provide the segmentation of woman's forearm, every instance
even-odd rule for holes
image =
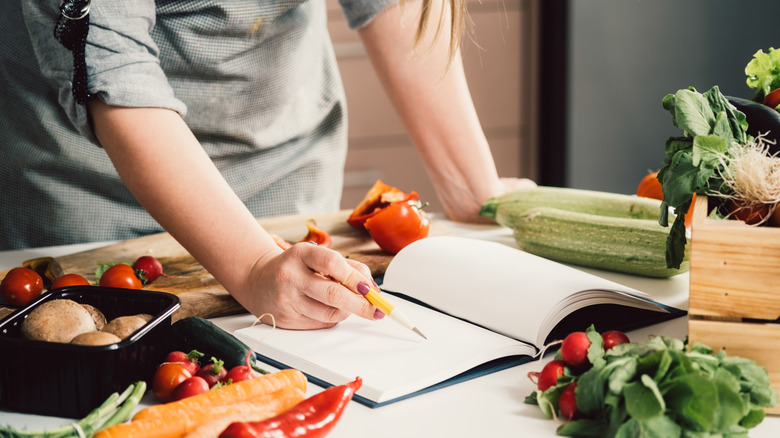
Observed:
[[[502,188],[487,140],[484,135],[470,96],[459,53],[448,67],[449,53],[447,20],[437,39],[433,40],[441,2],[434,2],[432,18],[425,40],[412,52],[419,2],[409,1],[403,5],[390,8],[359,32],[380,78],[419,152],[440,199],[450,217],[457,220],[476,220],[479,208],[486,199],[501,192]]]
[[[111,159],[124,182],[146,210],[211,273],[229,290],[246,290],[242,282],[259,257],[268,252],[275,250],[276,246],[224,180],[194,136],[177,113],[166,109],[154,108],[126,108],[112,107],[94,98],[89,107],[95,133]]]

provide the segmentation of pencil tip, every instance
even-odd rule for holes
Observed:
[[[427,338],[418,328],[414,327],[413,329],[416,333],[422,337],[427,340]]]

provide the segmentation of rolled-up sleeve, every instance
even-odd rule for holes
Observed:
[[[151,0],[137,0],[124,2],[92,2],[89,15],[90,23],[85,52],[89,92],[110,105],[129,107],[158,107],[171,109],[183,115],[187,112],[185,104],[175,96],[158,59],[158,49],[149,33],[155,23],[155,2]],[[73,67],[72,56],[52,35],[58,12],[59,0],[46,2],[30,1],[25,3],[25,13],[35,52],[42,71],[48,78],[57,82],[59,102],[76,129],[97,144],[89,126],[86,108],[76,103],[72,95],[72,77]]]
[[[378,15],[389,7],[398,3],[399,0],[339,0],[344,15],[351,30],[361,28],[369,23]]]

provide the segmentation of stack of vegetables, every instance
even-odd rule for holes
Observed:
[[[671,113],[674,125],[684,131],[682,136],[669,138],[666,142],[664,165],[657,176],[663,188],[663,201],[659,223],[668,226],[668,206],[678,214],[672,224],[666,250],[668,267],[679,266],[683,260],[686,241],[683,217],[689,209],[694,194],[706,195],[710,201],[710,215],[739,219],[751,224],[769,224],[780,225],[780,217],[772,218],[780,199],[780,162],[776,155],[778,151],[776,141],[780,136],[780,114],[777,110],[780,99],[780,50],[770,49],[767,54],[759,50],[746,66],[747,84],[756,91],[752,100],[724,96],[717,86],[702,94],[692,88],[684,89],[663,98],[663,107]]]
[[[248,437],[303,437],[324,436],[335,427],[347,405],[363,382],[358,376],[350,383],[331,387],[307,398],[307,379],[300,370],[286,369],[272,373],[259,369],[249,360],[253,353],[250,348],[209,321],[198,317],[187,317],[174,323],[168,341],[170,345],[180,349],[196,349],[187,354],[177,350],[170,353],[159,367],[152,380],[152,392],[161,403],[146,407],[133,414],[147,388],[145,381],[138,381],[121,394],[113,394],[100,406],[84,418],[70,425],[46,431],[30,431],[0,427],[0,437],[105,438],[126,438],[139,437],[150,438],[209,437],[235,438]],[[217,371],[215,376],[222,376],[212,383],[207,382],[216,362],[224,375]],[[212,356],[212,364],[199,366],[199,359]],[[203,388],[189,384],[203,380]],[[194,354],[198,349],[208,353]],[[217,362],[212,355],[223,358]]]
[[[764,420],[764,408],[778,404],[777,392],[771,387],[767,371],[750,359],[727,356],[725,352],[714,353],[712,349],[700,344],[688,346],[681,340],[667,337],[656,337],[641,343],[626,343],[609,332],[600,334],[592,326],[585,332],[575,332],[564,339],[556,359],[548,363],[538,376],[538,388],[526,398],[526,403],[537,405],[548,418],[561,417],[566,421],[556,430],[559,435],[585,437],[616,437],[747,436],[747,432]]]

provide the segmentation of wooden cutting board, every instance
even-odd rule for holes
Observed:
[[[159,259],[168,277],[161,277],[145,288],[151,290],[162,291],[176,294],[182,300],[182,306],[174,315],[174,320],[190,316],[198,316],[206,318],[229,315],[246,312],[209,273],[175,240],[166,232],[120,242],[107,246],[55,258],[65,273],[78,273],[94,283],[96,262],[122,261],[130,263],[142,255],[151,255]],[[377,246],[367,233],[352,228],[345,221],[351,211],[343,211],[316,215],[263,218],[257,220],[266,230],[279,236],[290,242],[297,242],[304,238],[308,231],[305,223],[308,218],[316,219],[317,225],[331,233],[332,247],[346,257],[363,262],[370,268],[375,277],[384,273],[392,257]],[[433,222],[430,235],[449,233],[444,226]],[[0,301],[0,320],[16,308],[5,307]],[[0,278],[5,276],[6,271],[0,274]],[[19,266],[25,260],[19,260]]]

